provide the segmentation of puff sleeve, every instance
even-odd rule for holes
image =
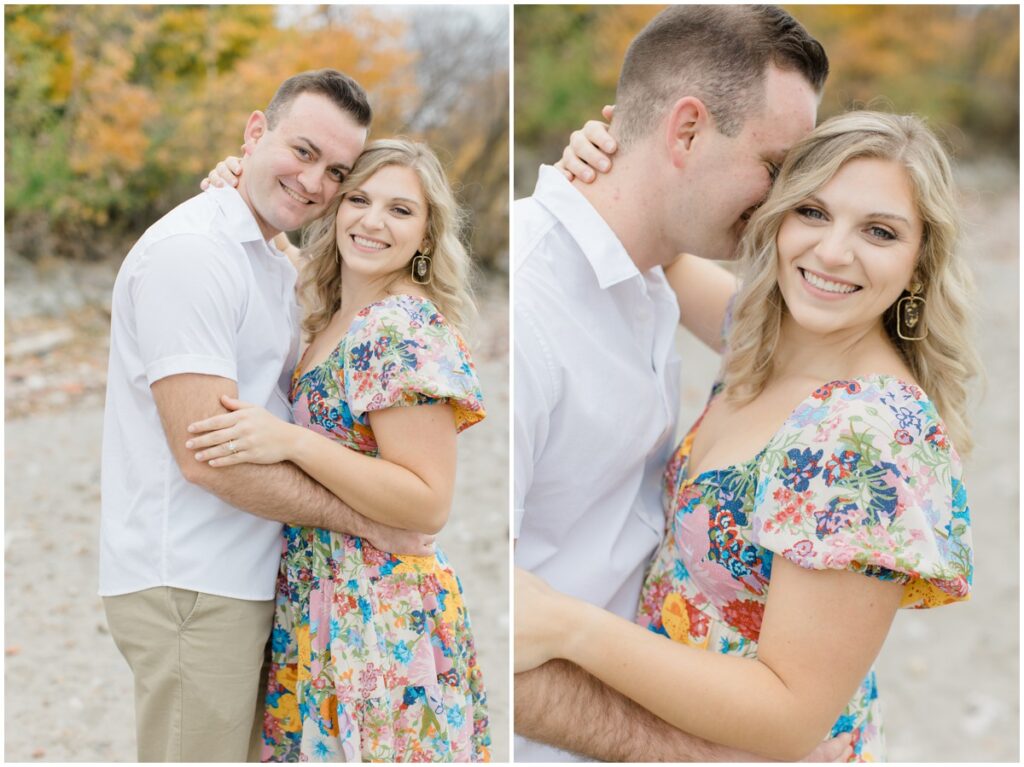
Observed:
[[[806,569],[847,569],[904,584],[903,607],[920,608],[942,605],[968,598],[973,572],[969,510],[962,478],[962,466],[933,405],[919,388],[894,378],[882,376],[851,381],[835,381],[820,388],[794,412],[761,457],[752,523],[752,541]]]
[[[430,301],[410,296],[395,296],[364,309],[356,318],[350,331],[344,364],[344,382],[348,404],[353,416],[359,418],[365,413],[392,407],[440,403],[452,405],[458,432],[484,419],[485,413],[478,378],[464,341]]]

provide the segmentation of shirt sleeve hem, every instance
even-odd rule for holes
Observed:
[[[218,376],[237,381],[237,374],[235,361],[220,358],[195,355],[178,355],[154,361],[145,367],[147,380],[150,385],[161,379],[174,375],[188,373]]]

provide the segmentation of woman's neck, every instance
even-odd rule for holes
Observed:
[[[904,368],[880,321],[870,325],[846,329],[826,334],[818,334],[801,327],[788,313],[784,313],[780,329],[779,341],[773,357],[773,377],[805,376],[824,381],[874,373],[902,373]]]
[[[397,279],[384,277],[367,280],[359,275],[354,275],[347,271],[343,263],[341,277],[341,302],[339,311],[343,313],[355,313],[364,307],[381,300],[391,295],[407,293],[415,295],[422,294],[411,281],[401,277]]]

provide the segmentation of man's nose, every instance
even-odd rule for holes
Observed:
[[[320,194],[322,190],[322,186],[324,169],[318,166],[314,166],[306,169],[298,175],[298,179],[306,193],[315,196]]]

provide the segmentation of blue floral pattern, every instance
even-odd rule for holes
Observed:
[[[263,731],[263,761],[488,761],[490,741],[485,695],[460,582],[440,550],[433,556],[414,557],[382,552],[360,538],[314,528],[285,526]],[[368,414],[382,408],[444,402],[452,407],[459,432],[484,418],[481,392],[465,344],[430,301],[410,296],[393,296],[362,309],[332,356],[292,382],[293,419],[361,453],[378,454]]]
[[[927,608],[968,598],[973,572],[969,514],[961,464],[930,399],[916,386],[885,375],[825,383],[796,408],[766,447],[748,462],[687,477],[689,456],[700,418],[678,448],[666,470],[667,534],[646,576],[637,622],[676,641],[717,652],[755,657],[774,556],[780,555],[806,569],[850,569],[868,576],[904,584],[903,607]],[[854,761],[873,761],[885,757],[877,685],[872,669],[832,729],[832,734],[854,733]],[[722,389],[716,385],[708,405]]]

